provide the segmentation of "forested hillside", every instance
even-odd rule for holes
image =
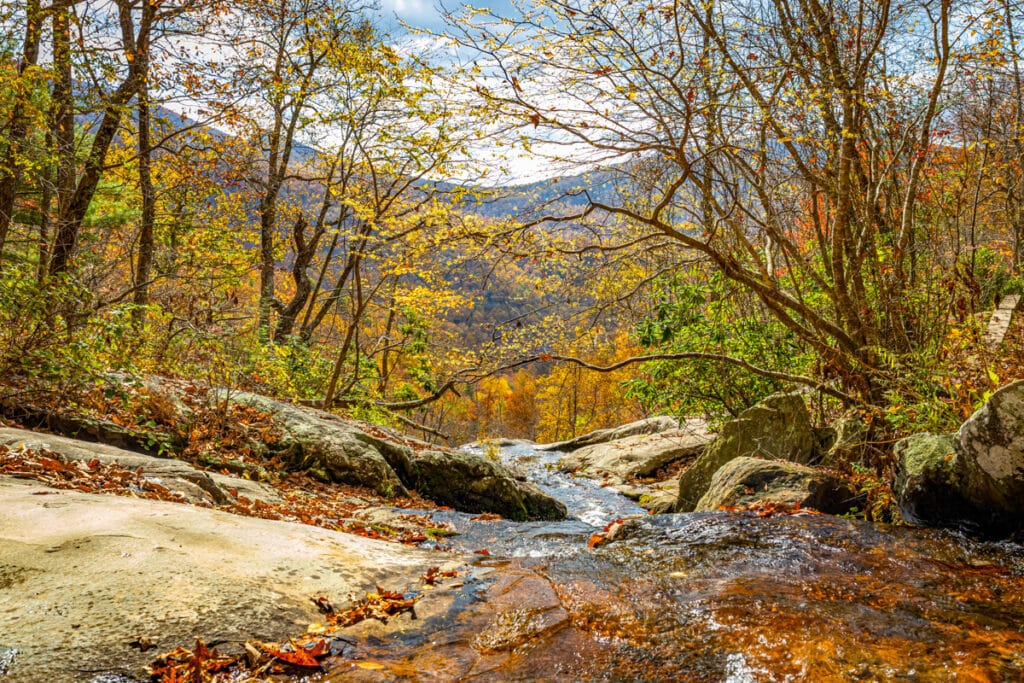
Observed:
[[[947,430],[958,424],[998,385],[1019,375],[1021,352],[1013,333],[1001,347],[985,343],[987,315],[1004,295],[1021,292],[1024,247],[1024,98],[1020,40],[1024,11],[1014,0],[975,5],[943,0],[840,2],[523,3],[512,20],[469,9],[449,15],[446,35],[388,35],[374,6],[341,0],[146,0],[23,2],[0,2],[0,373],[7,412],[27,404],[97,410],[112,373],[184,377],[306,402],[453,443],[499,435],[552,441],[659,412],[720,417],[738,413],[781,388],[805,390],[820,414],[855,413],[881,445],[908,428]],[[884,468],[884,445],[862,455],[865,462]],[[511,181],[498,168],[534,169]]]

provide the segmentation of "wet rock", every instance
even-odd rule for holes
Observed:
[[[531,640],[541,637],[549,632],[565,627],[568,621],[568,615],[561,609],[548,610],[517,607],[500,612],[490,624],[473,641],[474,648],[487,652],[511,651]]]
[[[667,416],[661,416],[641,420],[614,428],[597,430],[565,441],[535,446],[537,450],[570,452],[586,446],[617,440],[632,436],[653,434],[681,427],[675,418]]]
[[[533,485],[517,480],[506,468],[477,452],[461,450],[455,452],[421,451],[413,455],[412,466],[414,473],[410,486],[435,502],[468,512],[494,512],[513,520],[538,519],[564,519],[567,513],[565,506]]]
[[[0,443],[12,448],[45,449],[58,453],[71,460],[87,462],[95,459],[105,464],[117,464],[132,470],[141,470],[143,475],[170,489],[183,495],[188,501],[221,504],[231,502],[234,498],[229,489],[254,500],[269,502],[280,501],[279,497],[273,489],[253,481],[200,470],[183,461],[150,456],[128,451],[112,446],[12,428],[2,428],[0,432]]]
[[[475,449],[498,448],[517,446],[528,446],[535,447],[535,442],[525,439],[520,439],[499,437],[497,438],[480,440],[462,445],[460,448],[465,449]]]
[[[806,464],[812,456],[816,440],[810,424],[810,419],[803,398],[797,394],[776,394],[740,414],[738,418],[725,423],[719,436],[709,445],[701,456],[681,475],[676,511],[687,512],[694,510],[697,503],[706,492],[713,476],[718,469],[735,458],[755,456],[768,459],[786,460]]]
[[[673,512],[677,500],[678,480],[672,480],[673,488],[669,490],[656,489],[642,495],[637,500],[637,504],[654,514],[663,514]]]
[[[350,594],[362,595],[380,585],[396,591],[421,585],[419,578],[429,566],[455,567],[436,554],[310,526],[237,516],[208,509],[147,500],[49,490],[28,482],[0,480],[0,564],[9,580],[0,579],[0,647],[19,652],[8,665],[11,680],[27,683],[89,679],[102,672],[141,677],[141,668],[154,657],[127,645],[141,635],[156,641],[159,652],[194,643],[195,636],[230,650],[248,639],[278,642],[302,633],[308,624],[323,620],[309,598],[320,594],[343,604]],[[436,599],[437,590],[422,599]]]
[[[722,507],[740,507],[760,501],[796,505],[833,514],[847,513],[857,500],[850,486],[834,476],[807,466],[780,460],[766,460],[740,456],[723,465],[713,476],[708,490],[695,506],[696,511],[716,510]]]
[[[699,455],[712,438],[706,430],[695,429],[691,430],[673,429],[649,435],[636,435],[582,448],[562,458],[558,464],[560,468],[593,476],[606,478],[617,483],[636,477],[651,476],[660,469],[682,459]]]

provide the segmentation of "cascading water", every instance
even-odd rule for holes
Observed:
[[[447,612],[396,638],[379,638],[355,649],[353,655],[379,662],[378,680],[650,680],[767,681],[1024,680],[1024,548],[1017,544],[976,541],[953,532],[878,525],[822,515],[759,517],[753,514],[717,512],[651,516],[612,490],[554,469],[559,456],[520,445],[501,449],[504,464],[566,503],[571,518],[562,522],[473,521],[473,516],[451,512],[437,515],[461,533],[448,541],[455,552],[488,551],[470,563],[469,578]],[[588,537],[613,520],[630,517],[611,543],[588,549]],[[349,672],[333,680],[364,679]]]

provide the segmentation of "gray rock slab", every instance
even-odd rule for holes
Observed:
[[[625,481],[630,478],[651,476],[660,469],[681,459],[699,455],[713,437],[706,429],[673,429],[652,434],[630,436],[607,442],[584,447],[560,458],[559,467],[592,476],[605,478],[617,483]]]
[[[379,585],[395,591],[419,586],[418,577],[430,566],[454,567],[452,560],[424,551],[309,526],[237,516],[214,510],[163,502],[47,489],[33,483],[0,478],[0,645],[0,650],[16,650],[8,677],[22,683],[91,680],[96,673],[113,672],[137,676],[157,652],[194,643],[195,637],[230,648],[252,638],[275,641],[302,633],[307,625],[322,619],[309,597],[322,595],[344,606],[350,594],[361,595]],[[127,644],[142,635],[157,641],[158,650],[142,653]]]
[[[294,466],[308,469],[322,479],[370,488],[385,496],[404,495],[408,492],[399,475],[385,456],[376,446],[378,441],[329,413],[286,403],[255,394],[240,392],[222,392],[230,402],[255,408],[273,415],[281,425],[285,433],[280,446],[288,451]]]
[[[1013,315],[1020,303],[1020,295],[1008,295],[1003,297],[997,307],[992,313],[987,329],[982,338],[983,342],[991,349],[997,348],[1002,342],[1009,329]]]
[[[648,418],[614,428],[597,430],[574,438],[569,440],[536,446],[536,450],[570,452],[586,446],[602,443],[637,435],[652,434],[681,427],[675,418],[666,416]]]

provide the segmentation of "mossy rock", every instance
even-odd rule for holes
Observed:
[[[740,457],[732,460],[719,469],[712,478],[709,488],[696,505],[696,511],[716,510],[725,507],[742,507],[759,501],[799,506],[833,514],[841,514],[849,511],[854,505],[856,498],[850,485],[832,474],[803,465],[785,461]]]
[[[784,460],[804,464],[810,461],[816,444],[816,439],[810,423],[810,417],[803,399],[799,394],[775,394],[742,413],[735,419],[725,423],[719,436],[706,448],[704,452],[681,476],[676,511],[681,512],[693,511],[701,497],[707,492],[713,476],[722,466],[738,457],[755,457]]]

